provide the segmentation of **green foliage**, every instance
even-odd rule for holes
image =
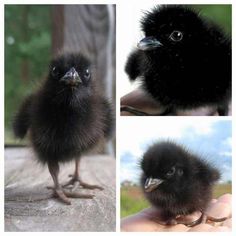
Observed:
[[[121,190],[120,202],[121,210],[121,216],[122,218],[136,213],[149,206],[149,204],[142,196],[141,192],[140,192],[138,187],[122,187]]]
[[[219,25],[224,31],[230,35],[232,30],[232,5],[220,4],[222,5],[213,4],[215,5],[190,5],[190,7],[192,7],[198,11],[199,11],[201,15],[207,18],[213,22]]]
[[[230,183],[226,183],[228,184],[220,184],[216,185],[213,191],[213,195],[216,199],[217,198],[222,195],[226,193],[232,193],[232,184]]]
[[[11,125],[14,114],[25,96],[31,93],[32,89],[37,85],[37,81],[46,76],[47,68],[50,59],[51,39],[51,28],[50,5],[5,5],[5,131],[6,135],[5,137],[8,141],[12,140],[11,135]]]

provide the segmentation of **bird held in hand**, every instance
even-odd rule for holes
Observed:
[[[145,152],[141,161],[142,176],[141,177],[141,186],[146,197],[151,204],[161,210],[161,221],[165,221],[168,224],[177,224],[177,217],[190,214],[198,211],[202,212],[202,216],[204,216],[204,211],[208,205],[212,198],[212,189],[215,182],[219,180],[220,176],[219,171],[213,167],[203,159],[187,150],[183,147],[173,142],[165,141],[162,142],[158,142],[153,145]]]
[[[84,194],[65,190],[66,186],[73,185],[76,187],[79,183],[82,187],[90,189],[103,189],[102,187],[88,184],[82,181],[79,175],[79,164],[81,155],[94,147],[101,141],[111,136],[114,122],[112,109],[110,104],[106,98],[98,94],[96,90],[95,83],[92,73],[90,61],[84,56],[78,53],[71,54],[67,53],[56,58],[51,62],[48,77],[37,91],[25,99],[16,116],[13,125],[15,136],[23,139],[28,131],[33,148],[37,154],[38,160],[45,164],[47,164],[54,183],[53,189],[56,196],[67,204],[71,204],[69,197],[88,198],[92,198],[94,195]],[[75,172],[69,182],[63,186],[59,182],[58,178],[59,170],[59,163],[73,160],[75,158]]]
[[[205,107],[214,108],[212,114],[216,112],[220,115],[227,115],[231,94],[231,39],[216,25],[203,17],[192,9],[184,6],[177,5],[166,5],[162,6],[158,6],[145,14],[141,21],[141,28],[145,36],[138,44],[138,48],[131,52],[128,58],[125,69],[131,81],[136,80],[139,76],[142,83],[142,88],[158,102],[165,110],[158,115],[176,115],[178,111],[192,110],[201,107]]]

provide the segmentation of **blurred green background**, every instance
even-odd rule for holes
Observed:
[[[231,35],[232,27],[232,6],[230,5],[217,5],[213,4],[215,5],[189,5],[198,11],[200,11],[200,15],[209,19],[219,25],[227,34]]]
[[[30,94],[37,85],[39,81],[43,79],[46,75],[51,54],[51,10],[49,5],[5,5],[5,82],[5,143],[14,143],[11,127],[12,120],[15,113],[20,104],[26,95]]]

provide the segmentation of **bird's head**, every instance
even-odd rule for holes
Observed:
[[[198,48],[202,41],[202,37],[205,33],[205,27],[202,20],[199,17],[197,13],[192,10],[185,7],[168,5],[169,6],[162,6],[154,8],[152,11],[146,13],[144,17],[141,22],[141,27],[145,35],[145,37],[138,43],[138,47],[140,50],[156,52],[156,53],[164,51],[165,53],[169,52],[172,57],[177,55],[182,56],[178,54],[180,53],[188,52],[190,48],[189,47]]]
[[[57,86],[66,88],[78,91],[80,90],[84,90],[85,88],[89,88],[91,85],[92,78],[91,71],[91,66],[89,61],[86,57],[81,54],[74,54],[70,53],[72,54],[65,54],[61,55],[53,60],[52,61],[50,65],[49,74],[48,79]]]
[[[187,179],[191,178],[191,169],[189,169],[189,160],[187,151],[173,143],[167,142],[161,142],[157,143],[150,147],[144,155],[141,162],[142,173],[141,183],[143,190],[147,193],[160,192],[164,192],[166,193],[175,191],[175,189],[181,189],[186,183],[186,177]]]
[[[213,37],[209,21],[208,21],[199,16],[194,10],[185,6],[167,5],[169,6],[158,6],[151,11],[146,13],[141,22],[141,28],[146,36],[138,43],[138,47],[145,56],[145,69],[144,86],[153,97],[159,102],[164,105],[174,104],[185,108],[194,104],[199,107],[209,99],[214,101],[218,99],[220,93],[225,94],[225,82],[219,82],[217,89],[213,90],[211,80],[206,80],[206,71],[212,66],[213,52],[215,52],[214,45],[222,40],[222,36],[216,29]],[[221,88],[222,93],[218,87]]]

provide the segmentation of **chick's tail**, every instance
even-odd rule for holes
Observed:
[[[33,98],[31,94],[30,96],[29,96],[25,99],[16,115],[15,116],[13,122],[13,131],[16,137],[21,139],[24,138],[28,130],[30,125],[30,121],[31,107]]]

